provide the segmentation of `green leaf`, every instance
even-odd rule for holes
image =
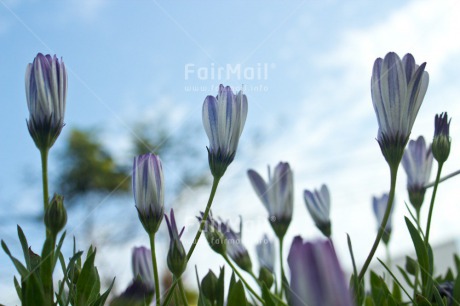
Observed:
[[[224,306],[224,301],[225,289],[224,284],[225,278],[224,280],[225,272],[225,268],[223,265],[220,269],[220,272],[219,277],[217,282],[216,291],[216,301],[217,301],[216,305],[219,306]]]
[[[454,283],[453,292],[453,299],[455,302],[456,300],[458,305],[460,301],[460,274],[457,274],[457,276]]]
[[[94,267],[94,263],[96,252],[93,252],[91,247],[87,254],[89,254],[87,257],[77,281],[76,288],[76,306],[85,306],[90,304],[92,300],[96,297],[99,292],[100,288],[99,278],[97,272],[96,268]]]
[[[196,277],[199,291],[199,296],[197,306],[207,306],[212,304],[206,299],[206,298],[203,294],[203,292],[201,286],[197,269],[197,266],[195,266]],[[169,305],[168,296],[171,296],[168,291],[168,295],[166,299],[163,303],[163,305]]]
[[[387,271],[392,277],[394,281],[393,290],[393,297],[394,295],[396,301],[402,301],[401,292],[401,288],[404,292],[412,302],[413,304],[414,302],[411,296],[405,289],[396,277],[389,268],[390,267],[386,266],[384,262],[379,259],[378,260]],[[398,265],[398,269],[402,270],[404,272]],[[407,274],[406,277],[408,277]]]
[[[14,285],[18,296],[22,303],[22,295],[21,293],[22,289],[16,277],[14,277]]]
[[[446,306],[446,305],[443,300],[439,293],[439,292],[435,286],[432,287],[434,287],[433,290],[434,295],[437,305],[438,306],[442,306],[440,305]]]
[[[56,264],[58,260],[61,248],[65,238],[66,232],[64,231],[59,241],[56,249],[54,254],[53,263],[53,271],[54,271]]]
[[[350,286],[352,289],[354,293],[355,300],[357,301],[357,305],[362,305],[364,298],[365,292],[364,283],[363,279],[359,284],[358,275],[358,274],[354,257],[352,245],[350,236],[347,233],[347,241],[353,268],[353,273],[350,280]]]
[[[399,266],[397,266],[397,268],[402,275],[408,285],[412,288],[414,288],[414,284],[411,280],[409,276],[406,271]],[[418,263],[417,264],[418,266]]]
[[[27,269],[21,262],[11,255],[11,254],[6,244],[3,240],[1,240],[1,244],[3,249],[8,256],[9,256],[17,270],[20,273],[21,277],[26,277],[29,273]]]
[[[52,274],[53,268],[52,270],[53,253],[54,249],[53,240],[50,236],[45,241],[43,247],[41,256],[40,269],[39,268],[41,280],[44,288],[45,296],[51,297],[54,295],[53,291]]]
[[[36,273],[32,273],[27,277],[22,279],[22,301],[23,305],[27,305],[34,306],[32,305],[41,306],[51,306],[49,302],[45,298],[45,294],[43,286]]]
[[[30,271],[31,271],[30,259],[29,254],[29,248],[27,240],[24,233],[19,225],[17,225],[17,229],[18,235],[22,248],[24,255],[25,260],[27,269]]]
[[[107,299],[109,295],[111,290],[112,290],[115,280],[115,278],[114,278],[111,284],[107,290],[91,305],[94,306],[104,306]]]
[[[245,292],[243,284],[239,279],[230,289],[228,295],[227,305],[230,306],[243,306],[247,305],[247,301],[245,296]]]
[[[276,306],[276,303],[272,297],[272,295],[268,288],[267,287],[265,283],[262,283],[261,290],[262,288],[262,298],[265,302],[265,305],[268,306]]]

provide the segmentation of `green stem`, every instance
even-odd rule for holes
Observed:
[[[155,291],[156,305],[161,305],[161,297],[159,283],[158,270],[156,258],[155,247],[155,233],[151,233],[153,234],[149,234],[151,250],[153,268],[155,284]]]
[[[432,216],[434,204],[435,199],[437,190],[440,180],[441,171],[443,166],[443,163],[438,163],[438,169],[434,186],[432,195],[431,200],[428,217],[427,222],[426,232],[425,239],[425,245],[428,246],[429,240],[430,229]]]
[[[48,164],[48,149],[42,149],[44,150],[40,150],[42,169],[42,178],[43,192],[44,214],[46,214],[46,211],[49,203],[48,182],[48,170],[47,172]],[[49,235],[48,231],[46,231],[46,237],[50,236]]]
[[[279,250],[280,268],[281,273],[280,292],[280,296],[282,299],[284,290],[284,285],[283,283],[286,278],[284,273],[283,256],[283,246],[284,236],[280,237],[279,238],[279,246],[280,244]]]
[[[209,214],[214,197],[219,183],[220,177],[214,177],[210,195],[208,201],[204,214],[200,223],[200,226],[197,232],[190,249],[187,254],[187,261],[189,261],[197,244],[199,240]]]
[[[181,280],[180,278],[178,283],[181,294],[181,298],[182,298],[183,305],[188,305],[188,303],[185,291],[183,284],[182,279]]]
[[[165,306],[169,305],[169,303],[175,290],[174,290],[176,285],[178,284],[179,280],[175,278],[164,300],[162,305]]]
[[[446,177],[440,178],[440,179],[438,183],[440,183],[449,179],[459,174],[460,174],[460,170],[458,170],[454,172],[445,176]],[[436,180],[435,182],[432,182],[424,186],[425,188],[429,188],[434,186],[436,184]]]
[[[391,206],[392,208],[395,192],[395,188],[398,168],[399,164],[394,167],[390,166],[390,174],[391,178],[390,189],[389,197],[385,213],[381,224],[378,231],[375,241],[358,277],[358,284],[362,281],[372,259],[376,251],[382,237],[391,212]]]
[[[250,291],[252,295],[264,305],[265,305],[265,301],[255,292],[245,280],[236,268],[231,262],[226,254],[225,254],[223,255],[222,255],[225,260],[241,280],[249,291]]]
[[[248,272],[253,278],[257,283],[260,287],[261,283],[259,281],[259,280],[252,270]]]

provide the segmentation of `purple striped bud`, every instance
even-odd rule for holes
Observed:
[[[304,197],[307,208],[318,229],[327,237],[330,237],[331,233],[330,208],[330,194],[327,186],[323,184],[320,190],[315,189],[312,193],[308,190],[304,190]]]
[[[29,132],[39,150],[47,150],[52,147],[61,132],[64,125],[64,117],[66,104],[67,82],[67,78],[66,69],[63,61],[59,59],[55,56],[39,54],[35,58],[32,64],[28,64],[26,69],[25,82],[26,96],[29,112],[29,117],[27,124]]]
[[[150,250],[144,247],[137,247],[133,249],[132,256],[132,267],[134,279],[139,278],[142,282],[150,291],[154,291],[155,285],[153,271],[152,259],[152,255]]]
[[[450,153],[451,143],[451,139],[449,133],[450,123],[451,119],[448,119],[447,113],[441,113],[441,115],[435,115],[435,129],[432,148],[434,157],[439,163],[443,163],[447,160]]]
[[[372,200],[373,209],[378,225],[378,229],[381,226],[388,203],[389,197],[390,196],[386,193],[379,198],[378,198],[374,196]],[[389,218],[385,227],[383,237],[382,235],[382,239],[386,245],[387,244],[388,244],[391,236],[392,226],[391,218],[393,213],[394,205],[391,206],[390,214]]]
[[[211,96],[207,96],[204,102],[202,112],[202,118],[204,127],[210,142],[208,149],[208,155],[210,170],[214,177],[222,177],[235,156],[239,140],[246,120],[248,109],[247,97],[241,91],[235,96],[230,87],[226,87],[219,85],[219,92],[217,97]]]
[[[187,265],[187,254],[180,239],[185,227],[183,227],[179,234],[176,223],[173,209],[171,209],[170,214],[170,220],[166,214],[165,216],[168,228],[170,239],[170,244],[168,253],[167,258],[167,264],[169,269],[175,277],[180,277],[185,270]]]
[[[133,182],[133,190],[136,207],[141,222],[148,234],[153,234],[157,232],[163,218],[164,212],[164,182],[162,166],[160,158],[152,153],[148,153],[134,158],[132,184]]]

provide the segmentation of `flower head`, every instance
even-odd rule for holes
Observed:
[[[221,255],[226,255],[226,241],[225,236],[221,230],[220,224],[213,217],[211,211],[207,217],[204,229],[205,231],[205,236],[211,248],[217,253]],[[201,222],[205,213],[200,212],[200,216],[196,216],[200,223]]]
[[[241,91],[235,96],[229,86],[225,87],[220,85],[217,97],[211,96],[206,96],[203,106],[202,117],[204,127],[210,142],[208,149],[208,158],[211,171],[214,177],[222,177],[228,167],[233,160],[236,153],[239,140],[246,120],[248,108],[247,98]]]
[[[151,251],[144,247],[137,247],[133,249],[132,258],[132,267],[134,279],[139,278],[142,282],[149,290],[153,291],[155,286],[153,273],[152,256]]]
[[[275,170],[272,177],[269,166],[268,168],[268,182],[265,181],[258,173],[253,170],[248,170],[248,176],[256,193],[266,208],[269,214],[269,220],[275,232],[278,237],[284,237],[292,219],[293,207],[293,175],[288,163],[280,162],[275,168]]]
[[[441,115],[435,115],[435,129],[432,148],[433,148],[433,155],[436,160],[440,163],[444,163],[447,159],[450,153],[451,141],[449,134],[450,123],[451,119],[448,119],[447,113],[441,113]]]
[[[47,150],[51,148],[62,130],[64,123],[64,116],[66,103],[67,83],[67,78],[66,69],[63,61],[54,56],[38,53],[33,62],[27,66],[26,70],[25,81],[26,96],[29,112],[29,118],[27,121],[28,130],[36,145],[41,150]]]
[[[159,157],[153,154],[149,153],[137,157],[134,159],[133,170],[133,177],[132,181],[133,185],[133,190],[136,206],[140,220],[148,234],[156,233],[163,218],[164,210],[164,181],[161,161]]]
[[[386,211],[389,198],[389,195],[386,193],[379,198],[378,198],[374,196],[372,200],[373,209],[378,225],[379,229],[381,225]],[[392,229],[392,225],[391,218],[394,207],[392,204],[390,212],[390,216],[384,230],[384,234],[383,234],[382,239],[386,245],[387,244],[388,244],[391,234]]]
[[[168,267],[175,277],[180,277],[185,270],[187,265],[187,255],[184,248],[180,238],[185,228],[184,226],[179,233],[177,227],[174,215],[174,212],[171,208],[170,215],[170,221],[167,215],[165,215],[166,220],[168,228],[170,239],[170,245],[167,257],[167,261]]]
[[[220,221],[220,228],[226,239],[227,253],[238,266],[244,271],[251,272],[252,268],[252,262],[249,256],[249,254],[246,248],[242,243],[241,238],[242,240],[242,222],[240,219],[240,232],[236,233],[230,226],[227,221],[226,223]]]
[[[265,233],[263,237],[263,238],[256,246],[256,250],[260,266],[263,267],[267,268],[271,273],[274,273],[275,255],[275,246],[273,241],[269,239],[267,235]]]
[[[288,263],[291,273],[291,278],[290,287],[291,291],[289,305],[295,306],[314,305],[324,305],[347,306],[353,305],[344,275],[339,262],[330,241],[303,242],[302,237],[298,236],[294,238],[288,257]]]
[[[304,192],[304,197],[307,208],[317,227],[326,237],[330,237],[331,233],[330,208],[330,194],[327,186],[323,184],[320,190],[313,190],[313,192],[306,190]]]
[[[391,52],[386,55],[384,59],[379,58],[375,60],[371,81],[371,87],[372,99],[379,126],[377,140],[385,158],[390,165],[395,167],[399,164],[418,112],[420,108],[428,86],[429,78],[428,74],[425,70],[426,63],[421,64],[420,66],[415,63],[414,57],[410,54],[406,54],[401,61],[397,53]]]
[[[403,155],[402,163],[407,176],[407,188],[410,201],[417,211],[419,211],[424,199],[424,197],[426,190],[425,185],[428,185],[431,172],[433,158],[432,151],[430,146],[427,147],[423,136],[419,136],[416,141],[410,139],[408,146]]]

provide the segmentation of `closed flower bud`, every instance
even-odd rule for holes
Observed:
[[[64,125],[64,116],[66,104],[67,80],[66,68],[63,61],[58,59],[56,56],[46,55],[39,53],[35,58],[33,62],[27,66],[25,78],[25,83],[26,95],[29,112],[29,118],[27,121],[28,130],[38,149],[43,150],[47,150],[52,147],[61,132]]]
[[[283,238],[292,220],[293,206],[293,175],[288,163],[280,162],[275,168],[273,175],[271,175],[270,168],[268,166],[268,181],[265,181],[255,170],[248,170],[248,176],[255,191],[267,210],[269,215],[269,220],[272,227],[278,238]]]
[[[218,279],[214,273],[210,270],[209,270],[208,274],[202,279],[201,283],[201,287],[203,295],[210,301],[213,306],[215,304],[214,303],[217,299],[217,285]]]
[[[410,140],[408,146],[403,155],[402,163],[407,176],[407,188],[410,201],[414,208],[419,212],[424,200],[424,196],[426,191],[425,185],[429,184],[433,158],[431,147],[426,145],[423,136],[419,136],[416,141]]]
[[[449,133],[450,123],[451,119],[448,119],[447,113],[441,113],[441,115],[435,115],[435,129],[432,147],[433,157],[440,163],[444,163],[448,159],[450,152],[451,145],[451,141]]]
[[[323,184],[320,190],[315,190],[311,193],[308,189],[304,191],[304,197],[307,208],[318,229],[327,237],[331,236],[330,206],[330,194],[327,186]]]
[[[153,234],[157,232],[163,218],[164,212],[164,182],[162,166],[160,158],[152,153],[137,156],[134,160],[132,180],[135,203],[139,218],[144,228],[149,235]]]
[[[242,240],[242,223],[240,219],[240,231],[241,232],[237,233],[226,223],[221,222],[220,227],[222,231],[225,236],[226,240],[227,253],[238,266],[243,270],[251,273],[252,269],[252,262],[248,252],[246,248],[242,243],[241,238]]]
[[[373,209],[378,225],[378,229],[381,226],[384,216],[388,203],[389,195],[386,193],[379,198],[375,197],[374,196],[372,201]],[[382,238],[383,242],[386,244],[390,243],[389,242],[390,236],[391,238],[392,224],[391,219],[394,206],[393,204],[390,211],[390,216],[386,225],[384,231]]]
[[[241,134],[246,120],[248,108],[247,97],[241,91],[235,96],[229,86],[225,87],[220,85],[217,97],[211,96],[207,96],[203,104],[202,117],[204,127],[210,142],[208,149],[208,157],[210,169],[213,176],[219,178],[223,176],[227,168],[234,159]]]
[[[390,52],[383,58],[377,58],[374,64],[371,81],[371,90],[373,106],[377,117],[379,128],[377,137],[382,153],[390,167],[397,167],[401,160],[414,123],[419,110],[428,87],[429,78],[428,74],[425,70],[426,63],[421,64],[420,66],[415,63],[414,57],[410,54],[406,54],[401,61],[396,53]]]
[[[274,277],[271,271],[265,267],[262,266],[259,271],[259,275],[258,280],[266,285],[268,289],[270,289],[274,282]]]
[[[221,255],[226,255],[226,238],[222,232],[219,228],[219,223],[213,219],[211,212],[208,216],[204,229],[206,238],[210,247],[217,253]],[[204,213],[200,212],[201,216],[197,217],[197,218],[201,223]]]
[[[132,268],[134,279],[140,279],[145,286],[149,291],[153,292],[155,287],[154,277],[153,272],[152,255],[150,250],[144,247],[137,247],[133,249],[132,256]]]
[[[170,221],[166,214],[165,216],[168,228],[170,239],[170,244],[168,253],[167,258],[167,264],[169,269],[177,278],[180,277],[185,270],[187,265],[187,255],[180,239],[185,227],[183,227],[179,234],[175,219],[173,210],[171,208],[170,215]]]
[[[45,224],[47,228],[53,235],[57,235],[57,233],[63,229],[67,221],[67,215],[66,210],[63,203],[64,197],[55,193],[52,199],[46,210],[45,215]]]
[[[275,256],[275,249],[274,242],[268,238],[269,237],[265,234],[262,239],[256,246],[256,252],[258,257],[259,263],[260,266],[265,268],[267,269],[272,273],[274,272]]]

